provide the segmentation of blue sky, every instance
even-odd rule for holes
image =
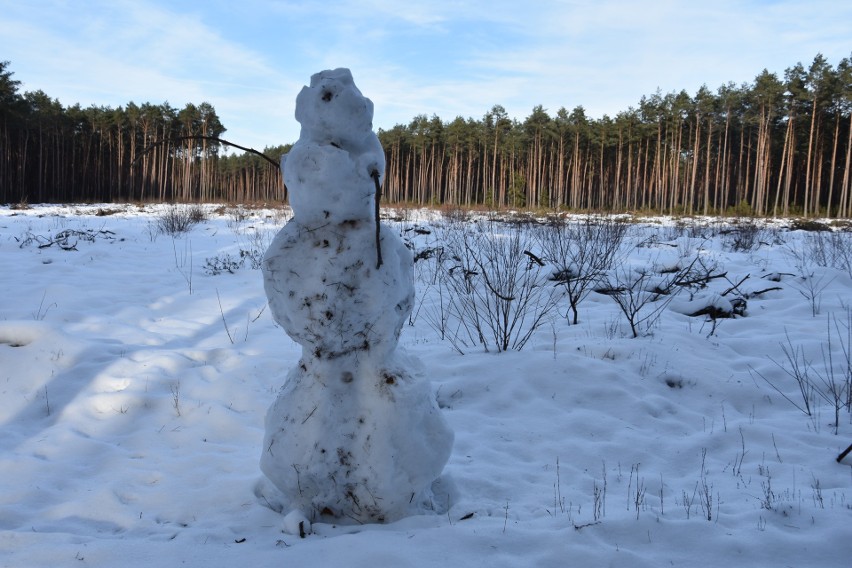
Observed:
[[[223,0],[190,1],[173,0],[0,0],[0,60],[7,60],[23,91],[41,89],[64,104],[120,106],[129,102],[212,103],[226,128],[225,139],[257,148],[296,141],[300,127],[293,117],[295,97],[314,72],[335,67],[350,67],[361,91],[375,103],[375,129],[409,122],[416,114],[437,115],[447,122],[457,116],[480,118],[496,103],[505,107],[510,117],[522,120],[540,103],[550,114],[582,105],[590,117],[613,116],[658,90],[695,92],[704,83],[714,91],[725,82],[748,83],[764,68],[779,75],[800,60],[806,66],[821,52],[833,66],[852,53],[852,2],[839,0],[751,1],[509,0],[327,0],[323,1]]]

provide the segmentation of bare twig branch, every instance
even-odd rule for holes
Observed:
[[[225,329],[231,344],[234,344],[234,340],[230,332],[223,310],[219,293],[217,288],[216,292],[218,304],[219,304],[220,312]]]
[[[371,176],[374,180],[376,189],[375,198],[375,236],[377,256],[377,263],[376,268],[379,269],[383,264],[381,251],[380,234],[380,205],[381,191],[380,176],[379,171],[375,169],[371,172]]]
[[[151,151],[161,145],[179,142],[187,140],[203,140],[215,142],[234,147],[244,151],[258,155],[264,159],[277,169],[280,169],[280,164],[261,152],[252,148],[245,147],[214,136],[200,135],[184,135],[160,140],[151,144],[147,147],[134,159],[133,164],[134,164]]]

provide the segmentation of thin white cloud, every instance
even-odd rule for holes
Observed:
[[[513,118],[521,120],[539,103],[552,114],[560,107],[584,106],[591,117],[617,114],[659,88],[665,92],[683,89],[692,94],[705,82],[712,90],[727,82],[749,82],[765,67],[777,74],[801,60],[805,65],[820,51],[835,65],[850,54],[847,27],[852,18],[852,4],[827,0],[722,0],[712,3],[665,0],[649,3],[621,0],[582,1],[452,0],[327,0],[323,2],[246,0],[237,5],[225,0],[211,0],[203,4],[146,0],[100,0],[83,3],[42,0],[31,2],[0,0],[2,54],[27,90],[41,89],[65,103],[118,105],[130,102],[169,102],[175,106],[206,101],[213,104],[234,141],[257,147],[295,141],[300,127],[293,118],[294,97],[315,71],[340,66],[350,67],[361,90],[376,103],[376,126],[385,128],[410,121],[416,114],[435,114],[448,121],[457,116],[480,118],[495,104],[502,104]]]
[[[58,3],[43,18],[34,13],[31,18],[0,24],[0,33],[18,48],[10,57],[15,78],[23,81],[25,90],[41,89],[68,105],[75,103],[116,106],[132,101],[158,103],[167,101],[177,108],[189,103],[211,102],[231,132],[242,130],[234,124],[239,121],[252,122],[260,109],[267,108],[266,114],[283,121],[286,116],[276,111],[284,103],[281,94],[282,85],[291,90],[296,86],[287,82],[251,48],[231,43],[215,30],[207,26],[195,15],[174,12],[151,3],[127,1],[117,2],[112,1],[81,6]],[[27,62],[28,72],[24,77],[14,63],[19,59]],[[272,131],[267,131],[260,146],[276,143]]]

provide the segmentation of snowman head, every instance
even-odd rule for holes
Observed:
[[[368,149],[367,144],[372,132],[373,104],[368,98],[364,97],[355,85],[350,70],[345,68],[318,72],[311,77],[310,85],[303,88],[297,97],[295,116],[301,127],[300,139],[322,145],[331,144],[355,154],[359,154]]]

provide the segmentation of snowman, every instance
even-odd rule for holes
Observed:
[[[299,140],[280,161],[294,216],[272,241],[263,261],[264,285],[273,318],[303,349],[298,365],[292,369],[267,415],[260,468],[281,493],[281,499],[302,528],[325,517],[336,522],[389,522],[429,507],[433,487],[449,457],[454,437],[435,401],[430,385],[411,370],[417,363],[397,352],[398,337],[413,305],[412,256],[399,237],[375,219],[377,191],[385,169],[384,151],[372,128],[373,104],[358,91],[348,68],[318,72],[297,96],[295,117],[302,124]]]

